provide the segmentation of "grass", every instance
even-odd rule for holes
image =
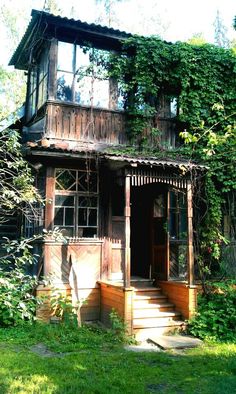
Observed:
[[[142,393],[179,393],[224,394],[236,392],[236,345],[231,344],[205,344],[202,348],[191,349],[177,353],[172,352],[136,353],[125,350],[122,344],[111,334],[98,329],[86,327],[78,329],[72,327],[35,324],[37,325],[6,329],[0,329],[0,394],[7,394],[17,393],[26,394],[68,394],[87,393],[91,394]],[[43,343],[56,354],[52,357],[44,357],[31,352],[30,347],[39,343]]]

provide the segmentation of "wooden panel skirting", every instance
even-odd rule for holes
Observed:
[[[117,313],[126,324],[127,326],[127,330],[128,334],[132,334],[133,328],[133,289],[131,288],[127,289],[123,288],[123,285],[112,284],[107,282],[100,282],[101,296],[101,322],[106,326],[111,327],[110,314],[114,308]]]
[[[42,299],[42,304],[37,308],[36,315],[37,319],[45,322],[49,322],[51,317],[54,315],[52,308],[51,310],[50,300],[53,295],[56,291],[61,294],[70,298],[74,295],[69,284],[62,283],[58,283],[50,287],[50,286],[39,285],[36,290],[36,296]],[[99,320],[100,316],[100,288],[84,288],[82,289],[78,289],[77,295],[79,300],[83,303],[81,309],[81,318],[82,322],[89,321],[94,321]]]
[[[169,301],[175,305],[177,311],[181,312],[184,319],[189,319],[194,316],[197,306],[197,286],[190,286],[185,283],[169,281],[158,281],[157,283],[160,287],[164,294],[168,296]]]

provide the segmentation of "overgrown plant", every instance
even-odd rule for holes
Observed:
[[[208,289],[207,295],[200,295],[198,302],[198,312],[196,316],[189,324],[189,329],[190,333],[200,338],[217,341],[227,342],[227,341],[236,343],[236,282],[232,280],[218,283],[208,283],[209,291]]]
[[[25,320],[32,322],[35,318],[35,314],[36,308],[39,302],[35,295],[35,290],[38,282],[36,276],[33,276],[26,273],[30,266],[34,264],[36,257],[32,252],[32,246],[29,242],[33,240],[12,241],[5,239],[5,243],[2,247],[2,249],[5,253],[0,257],[0,326],[6,326],[17,325]]]

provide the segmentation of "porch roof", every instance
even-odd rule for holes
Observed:
[[[104,154],[104,158],[108,160],[116,162],[121,164],[124,163],[130,164],[132,167],[136,167],[142,165],[142,166],[157,167],[173,169],[177,169],[184,172],[189,171],[193,169],[200,170],[206,170],[207,168],[205,165],[192,162],[191,160],[187,160],[182,158],[178,158],[174,159],[170,158],[146,157],[138,156],[133,156],[117,154],[116,155],[112,154]]]

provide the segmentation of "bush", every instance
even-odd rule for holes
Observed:
[[[29,264],[33,264],[35,256],[30,252],[32,247],[27,239],[21,241],[7,241],[4,246],[6,254],[0,258],[0,326],[5,326],[17,325],[25,320],[32,321],[35,319],[35,312],[38,302],[34,294],[34,290],[37,285],[37,278],[26,274],[26,268]]]
[[[189,329],[190,333],[202,339],[207,339],[217,341],[226,341],[236,343],[236,281],[231,280],[229,281],[212,283],[210,286],[210,290],[208,294],[199,296],[198,303],[198,314],[189,322]]]

